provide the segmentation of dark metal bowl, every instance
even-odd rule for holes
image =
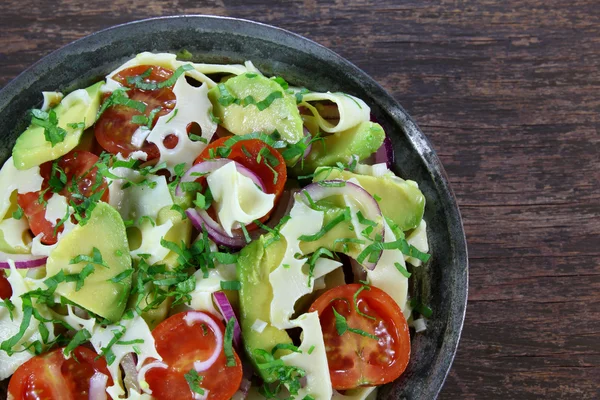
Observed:
[[[443,384],[456,352],[464,320],[468,286],[467,248],[459,211],[442,166],[430,143],[409,115],[384,89],[365,73],[335,53],[303,37],[271,26],[239,19],[205,16],[176,16],[139,21],[117,26],[92,34],[48,55],[16,78],[0,91],[0,161],[7,160],[18,135],[27,126],[27,111],[40,103],[42,90],[59,90],[66,92],[92,84],[129,58],[142,51],[177,51],[187,48],[194,56],[194,61],[214,63],[240,63],[249,59],[265,74],[282,76],[289,82],[318,91],[343,91],[362,98],[371,106],[373,114],[391,137],[396,160],[394,170],[403,177],[417,181],[427,200],[425,218],[428,224],[428,235],[433,256],[426,267],[417,269],[418,283],[411,289],[422,295],[434,311],[425,333],[413,335],[411,360],[406,372],[396,381],[383,387],[377,396],[382,399],[435,399]]]

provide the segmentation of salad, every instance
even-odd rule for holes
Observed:
[[[8,399],[243,399],[247,398],[362,399],[375,395],[377,386],[396,380],[404,371],[410,359],[409,326],[421,333],[432,310],[408,293],[411,271],[429,259],[423,195],[416,182],[400,178],[391,171],[391,143],[363,100],[341,92],[317,92],[293,86],[280,77],[266,77],[250,63],[227,65],[191,63],[186,53],[141,53],[91,86],[68,93],[44,92],[42,108],[31,110],[31,124],[17,139],[11,156],[0,170],[0,380],[9,379]]]

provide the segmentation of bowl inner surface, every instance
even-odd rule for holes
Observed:
[[[297,86],[303,86],[316,91],[343,91],[363,99],[369,104],[375,117],[392,139],[396,161],[393,170],[402,177],[417,181],[427,200],[425,214],[432,257],[427,266],[417,268],[418,283],[411,290],[424,298],[434,312],[428,323],[427,331],[412,337],[411,360],[405,373],[396,381],[380,389],[378,399],[432,399],[437,396],[453,360],[463,323],[467,296],[467,250],[459,211],[440,162],[428,141],[404,109],[372,79],[356,67],[333,52],[307,39],[278,28],[239,19],[202,16],[179,16],[146,20],[118,26],[90,35],[47,56],[7,85],[0,93],[0,162],[7,159],[18,135],[28,124],[27,111],[41,103],[41,91],[58,90],[66,92],[92,84],[126,60],[143,51],[175,52],[186,49],[192,53],[196,62],[217,63],[242,63],[248,59],[266,75],[278,75]]]

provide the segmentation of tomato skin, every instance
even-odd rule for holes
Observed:
[[[158,400],[172,399],[175,392],[178,399],[193,399],[192,393],[184,375],[194,368],[194,362],[208,359],[214,350],[216,344],[214,333],[208,325],[200,322],[194,322],[190,327],[184,319],[188,312],[181,312],[170,317],[158,325],[152,332],[156,345],[156,349],[163,359],[164,363],[168,365],[168,369],[152,368],[146,374],[146,379],[152,391],[152,396]],[[220,355],[211,368],[198,374],[204,377],[200,386],[209,391],[208,400],[229,400],[240,386],[242,377],[242,365],[238,355],[234,352],[236,367],[226,367],[226,355],[222,350]],[[224,336],[225,328],[220,320],[208,313],[203,313],[215,321]],[[206,335],[201,325],[207,327]]]
[[[4,300],[5,299],[10,298],[12,295],[12,288],[6,276],[6,275],[5,271],[1,270],[0,271],[0,299]]]
[[[237,162],[254,172],[260,177],[265,187],[265,192],[269,194],[275,194],[275,204],[283,191],[287,178],[287,169],[284,159],[279,152],[259,139],[251,139],[237,142],[231,147],[231,151],[227,158]],[[222,147],[229,137],[223,137],[209,144],[203,151],[195,161],[194,164],[210,159],[211,149],[215,158],[221,158],[216,150],[217,148]],[[270,152],[280,163],[276,166],[271,166],[277,173],[277,177],[264,162],[264,157],[261,157],[261,162],[257,162],[260,151],[266,147]]]
[[[98,143],[107,151],[113,154],[121,153],[125,158],[134,151],[142,150],[148,154],[147,160],[153,160],[160,156],[158,148],[155,144],[146,141],[139,149],[131,143],[133,134],[141,126],[130,121],[134,115],[148,115],[157,107],[163,108],[155,115],[151,126],[155,125],[158,118],[169,113],[175,108],[176,98],[170,86],[155,90],[142,90],[127,82],[127,78],[141,75],[150,68],[151,74],[143,81],[157,83],[162,82],[168,79],[173,75],[173,71],[159,66],[142,65],[134,67],[128,68],[116,74],[113,78],[124,86],[132,89],[126,93],[130,99],[142,102],[147,106],[145,112],[141,113],[132,108],[120,105],[112,106],[107,109],[95,123],[94,132]]]
[[[67,201],[72,200],[79,205],[83,200],[73,197],[72,193],[68,190],[71,186],[75,177],[77,180],[77,187],[83,196],[89,197],[93,194],[92,187],[95,183],[97,169],[93,166],[99,159],[96,155],[84,151],[72,151],[59,159],[58,166],[64,171],[67,178],[67,182],[59,194],[66,197]],[[22,209],[29,222],[30,229],[34,235],[43,234],[41,242],[45,244],[55,244],[58,236],[54,234],[54,225],[45,219],[46,208],[44,204],[39,204],[38,199],[41,191],[36,192],[31,192],[17,195],[17,202]],[[40,166],[40,174],[43,178],[42,190],[48,189],[52,171],[52,161],[48,161]],[[108,195],[107,184],[104,182],[96,191],[105,190],[101,201],[108,201]],[[45,201],[49,200],[53,194],[49,189],[43,196]],[[64,226],[60,226],[57,230],[56,234],[62,232]]]
[[[329,362],[330,375],[333,387],[338,390],[345,390],[363,386],[379,385],[393,381],[401,375],[407,367],[410,356],[410,338],[407,323],[400,309],[393,299],[382,290],[372,286],[359,292],[357,303],[361,312],[375,318],[374,320],[356,313],[353,296],[364,285],[350,284],[333,288],[321,295],[311,306],[309,312],[318,311]],[[377,340],[348,331],[340,336],[336,328],[336,322],[333,308],[346,319],[348,326],[378,336]]]
[[[90,379],[97,371],[108,376],[107,387],[112,386],[113,382],[103,357],[96,359],[98,355],[87,347],[79,346],[74,350],[71,358],[65,360],[62,347],[44,354],[36,356],[20,366],[10,379],[8,390],[9,396],[16,400],[74,400],[84,398],[88,398]]]

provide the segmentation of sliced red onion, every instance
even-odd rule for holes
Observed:
[[[210,238],[218,245],[222,245],[234,248],[242,248],[247,244],[245,237],[234,232],[234,237],[229,237],[220,224],[213,219],[205,210],[201,210],[191,208],[186,210],[186,214],[196,229],[200,231],[204,231],[206,230]]]
[[[150,369],[157,368],[167,369],[168,365],[161,361],[155,361],[150,363],[146,364],[141,368],[137,374],[138,378],[138,383],[142,390],[148,394],[152,394],[152,390],[148,388],[147,383],[145,379],[145,375]]]
[[[182,176],[181,180],[176,189],[175,195],[182,196],[184,192],[181,183],[196,181],[200,176],[193,174],[207,174],[212,172],[231,162],[234,162],[237,170],[241,174],[249,178],[265,193],[265,187],[259,176],[238,162],[224,158],[207,160],[194,165]]]
[[[28,254],[12,254],[0,252],[0,269],[10,269],[9,260],[13,261],[17,269],[26,269],[40,267],[46,264],[47,256],[35,256]]]
[[[251,385],[251,381],[243,376],[240,386],[238,390],[233,396],[230,400],[244,400],[247,398]]]
[[[125,375],[123,380],[127,393],[131,394],[131,390],[135,390],[136,392],[141,393],[141,389],[139,385],[138,378],[138,373],[135,362],[133,353],[127,353],[123,358],[120,364],[123,370]]]
[[[233,343],[237,350],[241,350],[242,338],[240,326],[234,311],[227,297],[224,292],[219,291],[212,294],[219,310],[227,323],[232,317],[234,320],[234,324]]]
[[[393,151],[391,139],[386,135],[383,142],[382,146],[379,148],[375,154],[375,163],[386,163],[387,167],[391,168],[394,162],[394,151]]]
[[[184,319],[189,326],[191,326],[197,322],[202,322],[207,324],[213,332],[215,336],[216,345],[213,353],[207,360],[194,362],[194,369],[199,373],[208,370],[218,358],[223,348],[223,335],[219,327],[211,317],[203,312],[193,311],[187,313]]]
[[[278,225],[280,221],[284,216],[289,215],[294,203],[294,194],[298,192],[301,189],[295,188],[293,189],[285,189],[282,193],[274,209],[271,214],[270,218],[266,224],[268,227],[273,228]]]
[[[339,180],[328,180],[311,183],[306,187],[295,197],[307,205],[309,205],[308,199],[302,194],[305,190],[314,202],[336,195],[344,195],[349,197],[359,204],[366,219],[374,221],[381,220],[381,231],[379,232],[383,240],[384,237],[383,218],[380,208],[376,200],[363,188],[351,182]],[[367,259],[361,264],[366,268],[370,270],[374,269],[382,253],[381,250],[376,260],[372,262]]]
[[[304,159],[308,156],[312,149],[312,142],[309,141],[309,142],[308,146],[303,154],[302,158],[304,158]],[[304,137],[313,139],[312,138],[310,131],[305,127],[303,129]]]
[[[90,379],[89,400],[106,400],[107,398],[106,387],[107,389],[108,376],[104,374],[99,372],[95,372],[93,376]]]

